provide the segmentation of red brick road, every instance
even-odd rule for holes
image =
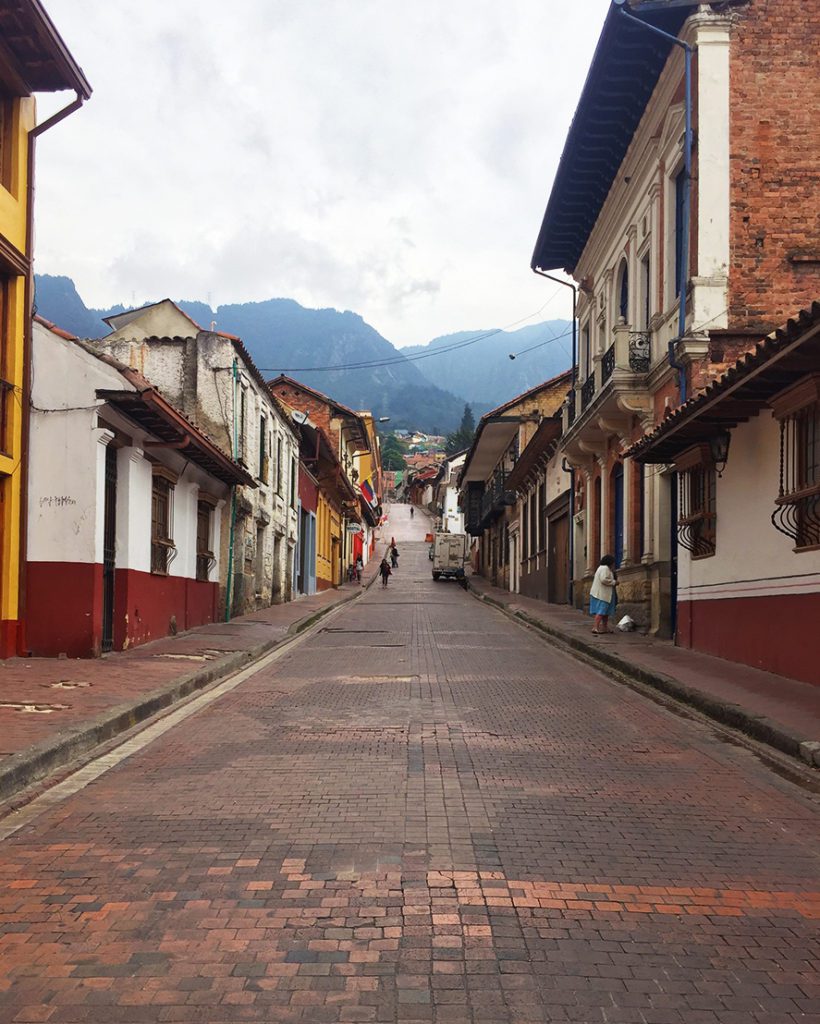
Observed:
[[[394,1022],[634,1022],[638,1024],[768,1024],[820,1022],[820,848],[816,797],[775,776],[744,749],[728,745],[704,726],[682,719],[544,645],[452,584],[431,582],[425,545],[404,543],[399,509],[389,525],[401,547],[400,567],[386,593],[375,587],[291,652],[0,844],[0,1021],[107,1022],[205,1021]]]

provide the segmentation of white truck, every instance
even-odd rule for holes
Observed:
[[[463,534],[440,532],[436,532],[431,546],[432,572],[433,579],[449,578],[461,581],[465,579],[465,571],[464,567],[467,554],[467,536]]]

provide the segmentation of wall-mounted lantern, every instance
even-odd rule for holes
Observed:
[[[719,430],[710,437],[709,444],[712,458],[718,477],[721,477],[727,462],[731,438],[731,433],[727,430]]]

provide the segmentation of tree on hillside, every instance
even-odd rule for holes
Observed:
[[[383,468],[390,471],[401,470],[406,468],[403,445],[392,433],[383,440],[381,447],[381,459]]]
[[[470,405],[466,403],[459,428],[454,432],[447,436],[445,447],[447,454],[453,454],[470,447],[472,443],[475,432],[475,422],[472,410]]]

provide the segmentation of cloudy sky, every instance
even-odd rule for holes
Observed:
[[[609,0],[412,0],[113,0],[46,0],[47,10],[95,89],[88,105],[42,137],[38,148],[37,271],[72,276],[87,305],[140,302],[165,296],[225,303],[287,296],[311,307],[332,306],[358,312],[396,345],[417,343],[454,330],[506,326],[534,314],[534,321],[568,315],[567,291],[533,276],[529,261],[555,170]],[[55,97],[40,98],[41,118],[54,108]]]

